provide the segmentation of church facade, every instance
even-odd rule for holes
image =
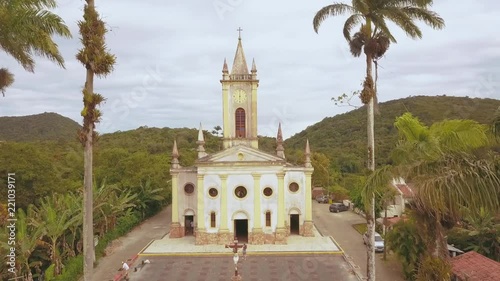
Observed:
[[[289,235],[313,236],[311,188],[311,178],[313,170],[310,159],[309,142],[305,143],[305,165],[295,166],[286,162],[280,123],[278,127],[276,155],[259,150],[257,132],[257,91],[259,83],[256,66],[254,60],[249,73],[240,36],[230,73],[225,59],[223,66],[221,83],[222,87],[223,117],[223,150],[210,155],[205,152],[203,131],[200,129],[198,136],[198,157],[193,167],[181,167],[178,160],[179,156],[176,142],[174,145],[170,173],[172,177],[172,218],[170,238],[178,238],[193,234],[197,245],[231,243],[236,236],[240,242],[252,244],[286,244]]]

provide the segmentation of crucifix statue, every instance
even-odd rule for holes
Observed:
[[[239,39],[241,39],[241,31],[243,31],[243,30],[240,26],[237,30],[239,33]]]
[[[238,251],[238,249],[243,247],[243,245],[239,244],[238,245],[238,241],[236,237],[235,236],[234,241],[232,244],[227,244],[226,243],[225,248],[231,248],[233,249],[233,253],[235,253],[235,255]]]

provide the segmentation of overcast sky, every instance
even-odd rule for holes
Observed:
[[[259,135],[276,136],[278,122],[282,122],[284,136],[288,137],[327,117],[348,111],[353,108],[335,106],[331,98],[360,88],[365,69],[364,59],[351,57],[342,34],[344,17],[332,18],[325,21],[317,34],[312,29],[312,19],[318,10],[333,1],[321,0],[316,1],[212,0],[173,1],[169,0],[96,0],[97,7],[110,29],[107,38],[108,46],[117,57],[115,71],[105,79],[96,79],[96,91],[108,98],[102,107],[103,120],[98,129],[103,133],[134,129],[140,126],[159,127],[198,127],[200,120],[205,130],[222,124],[221,73],[224,57],[232,67],[238,36],[237,27],[242,27],[242,42],[249,66],[255,57],[260,80],[258,108]],[[446,28],[438,32],[423,26],[423,40],[412,41],[394,27],[397,40],[380,63],[378,88],[381,102],[416,95],[452,95],[500,99],[500,41],[498,26],[493,24],[500,18],[500,2],[495,0],[480,0],[473,3],[465,1],[440,0],[431,8],[445,18]],[[66,62],[65,70],[41,58],[37,59],[35,74],[25,72],[13,59],[0,51],[0,66],[9,68],[16,76],[16,83],[7,90],[6,97],[0,99],[0,116],[16,116],[55,112],[81,123],[82,96],[81,91],[85,78],[85,69],[74,57],[81,45],[76,22],[82,18],[83,0],[60,0],[60,6],[55,12],[63,18],[73,33],[73,39],[56,39]]]

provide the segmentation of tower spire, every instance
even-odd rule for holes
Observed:
[[[308,168],[312,167],[310,155],[311,155],[309,143],[309,142],[308,138],[306,142],[305,153],[305,167],[309,167]]]
[[[280,158],[285,158],[283,143],[283,138],[282,134],[281,123],[279,123],[278,131],[277,136],[277,146],[276,150],[277,152],[277,156],[282,157]]]
[[[172,154],[171,167],[175,169],[180,167],[178,158],[179,156],[179,154],[177,146],[176,140],[174,140],[173,148],[172,150]]]
[[[198,135],[198,142],[197,140],[198,148],[197,147],[198,154],[198,158],[201,158],[207,155],[206,151],[205,153],[204,145],[205,143],[202,128],[201,121],[200,124]]]
[[[231,73],[232,75],[237,74],[249,74],[248,68],[245,57],[241,41],[241,33],[242,29],[238,28],[239,35],[237,48],[234,59]]]

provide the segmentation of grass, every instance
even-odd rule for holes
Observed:
[[[359,223],[361,224],[356,224],[352,225],[354,229],[356,229],[360,234],[364,234],[367,230],[367,224],[365,223]]]

